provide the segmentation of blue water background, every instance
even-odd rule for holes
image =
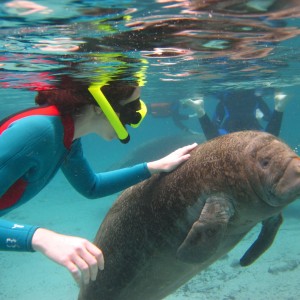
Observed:
[[[210,51],[202,52],[195,51],[192,61],[185,59],[189,56],[168,56],[148,58],[150,62],[147,72],[147,83],[142,92],[142,97],[147,103],[189,98],[232,87],[278,87],[291,98],[285,112],[280,137],[299,154],[300,148],[299,126],[300,104],[298,97],[300,91],[299,82],[299,52],[300,40],[297,36],[272,44],[273,50],[267,57],[259,58],[231,60],[229,55],[220,54],[206,61]],[[80,39],[86,35],[99,37],[99,32],[90,32],[90,22],[127,14],[123,13],[118,14],[114,13],[98,16],[81,15],[78,11],[83,8],[87,10],[95,5],[94,1],[37,1],[55,10],[55,18],[35,13],[26,17],[12,17],[13,12],[3,8],[6,1],[1,4],[2,40],[0,45],[1,55],[4,66],[0,69],[1,79],[0,119],[21,109],[33,106],[36,91],[21,83],[35,84],[40,72],[47,71],[55,75],[61,72],[75,74],[83,80],[88,80],[89,72],[94,72],[88,62],[84,67],[82,73],[64,68],[65,63],[71,60],[79,62],[86,59],[87,53],[83,51],[77,54],[61,52],[44,52],[32,46],[42,39],[51,39],[62,36],[69,36]],[[23,206],[9,213],[5,218],[29,224],[37,224],[64,234],[86,237],[92,240],[103,218],[117,196],[113,195],[99,200],[86,200],[74,191],[60,172],[55,178],[39,195]],[[76,298],[78,290],[71,277],[66,270],[54,264],[38,254],[24,253],[0,253],[0,299],[18,300],[37,299],[71,300]],[[149,115],[138,130],[130,130],[132,141],[126,146],[117,141],[106,142],[93,135],[83,138],[85,154],[95,171],[106,170],[124,160],[134,151],[146,143],[164,137],[183,134],[169,118],[155,119]],[[147,18],[160,19],[182,15],[182,8],[168,10],[154,1],[118,1],[99,1],[97,6],[114,7],[122,7],[121,11],[128,9],[137,8],[137,13],[133,15],[133,20],[140,21]],[[145,49],[123,49],[119,47],[116,51],[138,59],[148,52],[154,51],[155,45],[151,44]],[[299,219],[300,205],[295,203],[285,210],[285,223]],[[217,102],[215,98],[207,96],[205,106],[208,114],[212,115]],[[299,17],[294,16],[284,19],[286,26],[299,28]],[[188,127],[202,134],[197,118],[184,122]],[[244,67],[262,66],[271,72],[252,71],[245,76]],[[122,21],[113,23],[117,31],[111,35],[129,30]],[[292,247],[298,241],[291,238],[287,247]],[[189,299],[189,292],[181,293],[181,299]],[[170,38],[170,47],[174,53],[176,48]],[[226,70],[220,66],[222,61],[228,63]],[[269,106],[273,108],[273,99],[267,99]],[[52,59],[55,64],[47,64],[46,59]],[[203,138],[194,137],[196,141],[201,142]],[[223,299],[216,292],[215,299]],[[108,54],[116,45],[106,50]],[[145,152],[145,161],[150,154]],[[44,58],[43,62],[34,60]],[[162,155],[165,150],[160,146]],[[288,293],[284,299],[290,299]],[[98,52],[93,48],[93,55]],[[266,43],[266,47],[273,43]]]

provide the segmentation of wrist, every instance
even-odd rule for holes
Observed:
[[[151,175],[156,174],[161,172],[162,170],[163,169],[159,168],[159,163],[158,165],[157,161],[152,161],[154,162],[148,162],[147,165],[149,171]]]
[[[47,236],[52,232],[48,230],[43,228],[38,228],[35,232],[32,237],[31,245],[32,245],[32,250],[41,252],[44,250],[45,240]]]

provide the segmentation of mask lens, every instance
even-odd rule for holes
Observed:
[[[124,107],[126,107],[131,110],[137,111],[141,109],[141,106],[140,99],[138,96],[138,98],[131,102],[125,105]]]
[[[127,124],[129,125],[132,124],[137,124],[139,123],[141,119],[141,115],[137,112],[127,112],[120,115],[120,119],[123,125]]]
[[[120,112],[120,119],[123,124],[138,124],[141,120],[142,117],[140,113],[138,112],[141,108],[140,98],[137,98],[137,99],[121,107]]]

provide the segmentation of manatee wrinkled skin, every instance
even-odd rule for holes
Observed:
[[[99,272],[97,279],[81,289],[79,300],[156,300],[164,298],[229,251],[258,223],[263,223],[259,236],[240,261],[243,266],[250,264],[262,254],[271,244],[282,221],[281,213],[284,207],[296,199],[300,194],[300,159],[288,146],[274,136],[262,132],[246,131],[225,135],[200,145],[192,151],[190,159],[171,173],[156,175],[147,180],[124,191],[109,211],[96,236],[95,243],[103,252],[105,259],[105,270]]]

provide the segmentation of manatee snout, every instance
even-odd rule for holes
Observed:
[[[283,204],[287,204],[291,202],[297,198],[298,197],[300,197],[300,158],[296,157],[291,160],[288,165],[283,175],[276,186],[276,194],[281,198],[284,203],[280,203]]]

